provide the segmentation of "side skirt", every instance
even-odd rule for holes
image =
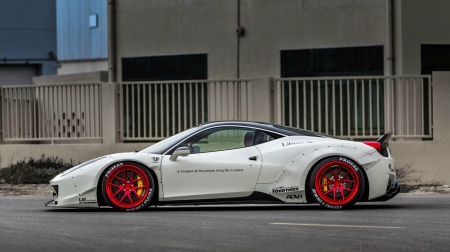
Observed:
[[[169,201],[162,201],[158,202],[158,205],[197,205],[220,204],[279,204],[284,202],[279,199],[267,194],[259,192],[253,192],[252,194],[246,197],[228,198],[215,199],[193,200]]]

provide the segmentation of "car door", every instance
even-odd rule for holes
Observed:
[[[190,148],[190,154],[185,157],[179,157],[174,161],[170,161],[171,151],[163,157],[161,168],[163,187],[164,201],[181,200],[206,199],[212,199],[242,197],[249,196],[254,190],[259,175],[261,170],[261,156],[259,151],[253,144],[253,139],[255,134],[255,130],[241,127],[218,127],[216,128],[208,129],[198,133],[177,146],[178,147],[186,146]]]

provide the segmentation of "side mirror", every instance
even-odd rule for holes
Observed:
[[[171,161],[176,161],[176,160],[178,157],[179,156],[185,157],[189,155],[190,153],[190,149],[187,147],[179,147],[174,151],[169,159]]]

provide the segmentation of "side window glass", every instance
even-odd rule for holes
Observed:
[[[248,147],[253,145],[254,138],[255,134],[255,130],[251,129],[243,128],[217,128],[204,131],[182,143],[181,146],[187,146],[191,149],[191,153],[203,153],[227,150]]]
[[[259,130],[256,130],[255,135],[254,141],[254,145],[256,145],[271,141],[275,139],[277,139],[282,137],[284,136],[280,135],[271,132],[267,132]]]

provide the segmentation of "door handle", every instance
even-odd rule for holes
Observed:
[[[248,160],[257,161],[257,156],[253,156],[248,158],[250,159]]]

